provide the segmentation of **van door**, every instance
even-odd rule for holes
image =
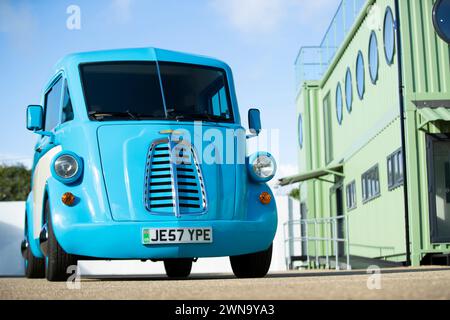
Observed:
[[[48,179],[51,175],[50,167],[52,159],[57,153],[61,151],[61,146],[55,146],[53,137],[41,136],[35,147],[34,161],[32,177],[33,209],[33,232],[34,238],[38,238],[43,222],[43,204],[45,187]],[[63,76],[58,76],[46,92],[44,98],[44,131],[54,131],[60,123],[61,108],[63,81]]]
[[[61,102],[62,97],[63,79],[61,75],[46,92],[44,98],[44,131],[52,131],[60,124],[60,120]],[[36,144],[35,148],[34,161],[35,164],[44,156],[47,151],[54,147],[53,142],[51,138],[47,136],[41,136],[41,137]]]
[[[428,158],[428,173],[429,191],[430,225],[431,243],[443,243],[450,242],[450,137],[446,136],[438,135],[433,136],[429,135],[427,140]]]

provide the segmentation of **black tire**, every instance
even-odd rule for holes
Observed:
[[[261,278],[265,276],[268,272],[270,267],[272,256],[272,244],[268,249],[263,251],[250,254],[235,256],[230,256],[230,261],[233,272],[237,278]]]
[[[25,238],[28,244],[25,254],[26,258],[25,259],[25,274],[26,278],[32,279],[45,278],[45,264],[44,259],[35,257],[32,252],[29,244],[28,233],[28,224],[27,217],[25,217]]]
[[[47,223],[48,229],[48,256],[46,256],[45,265],[45,275],[48,281],[66,281],[71,274],[66,272],[69,266],[77,264],[77,260],[75,256],[66,253],[63,249],[58,243],[54,233],[51,218],[50,210],[48,201],[46,201],[45,206],[45,215]]]
[[[190,275],[192,267],[192,259],[166,259],[168,260],[164,260],[164,265],[166,273],[169,278],[186,278]]]

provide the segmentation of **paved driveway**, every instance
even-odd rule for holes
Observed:
[[[143,278],[134,278],[82,279],[80,283],[81,289],[68,289],[66,283],[51,283],[44,280],[31,280],[20,278],[0,278],[0,299],[227,299],[293,299],[297,300],[314,299],[450,299],[450,268],[432,267],[425,268],[408,268],[386,269],[381,270],[381,274],[368,274],[364,271],[301,271],[277,273],[271,274],[263,279],[237,279],[228,274],[206,274],[194,275],[188,280],[172,280],[159,276],[150,276]]]

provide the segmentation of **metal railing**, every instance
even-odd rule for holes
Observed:
[[[284,223],[285,247],[286,264],[291,267],[291,259],[293,255],[293,247],[296,242],[300,242],[305,253],[306,257],[307,267],[311,266],[311,262],[314,261],[316,267],[320,267],[320,257],[325,257],[325,268],[330,268],[330,258],[334,256],[335,260],[335,269],[340,271],[339,258],[341,252],[339,252],[339,244],[344,242],[346,265],[347,270],[351,270],[350,259],[350,250],[348,220],[348,216],[345,215],[328,218],[293,220]],[[293,231],[297,225],[300,230],[303,224],[305,234],[300,233],[299,237],[293,236]],[[339,237],[339,221],[344,229],[342,238]],[[312,242],[314,249],[313,255],[310,251],[310,245]],[[318,248],[322,242],[324,245],[324,250]],[[286,229],[288,229],[288,236],[286,236]],[[320,253],[324,251],[324,255]]]
[[[368,0],[342,0],[319,46],[310,47],[304,47],[300,48],[297,58],[295,62],[297,91],[300,89],[304,81],[320,80],[325,73],[329,65],[332,61],[335,55],[343,43],[347,35],[365,6]]]

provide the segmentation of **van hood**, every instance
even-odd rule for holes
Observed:
[[[198,132],[198,126],[190,122],[170,123],[109,124],[101,125],[97,130],[97,134],[102,170],[112,217],[115,221],[140,221],[185,219],[190,220],[215,220],[232,219],[234,214],[236,182],[236,171],[239,165],[212,163],[203,159],[204,154],[216,156],[222,153],[209,141],[202,141],[202,132]],[[222,137],[226,137],[226,127],[211,126],[203,124],[202,131],[212,128],[221,132]]]

